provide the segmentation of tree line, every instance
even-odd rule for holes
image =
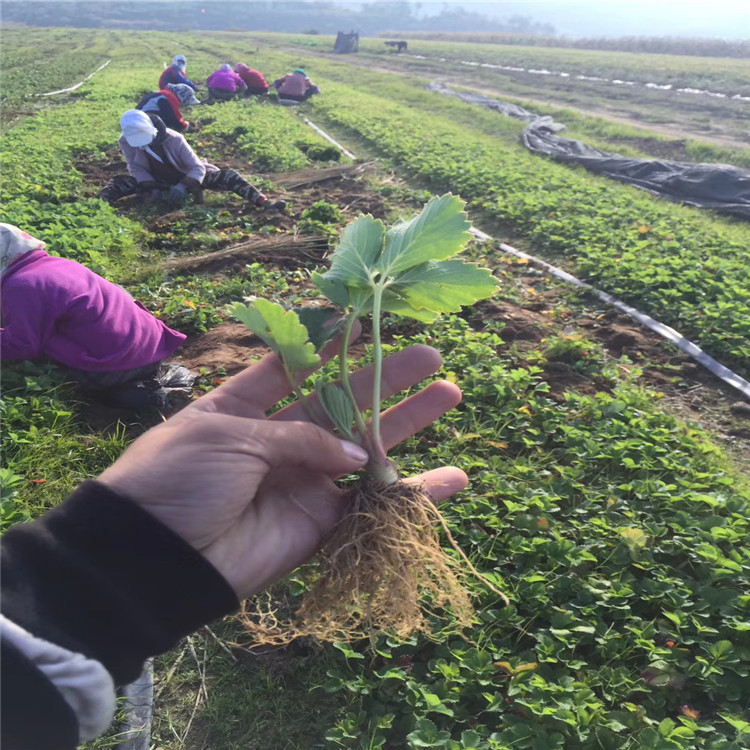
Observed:
[[[493,18],[471,10],[446,6],[438,15],[421,16],[419,5],[408,2],[378,2],[366,3],[356,10],[328,2],[248,2],[244,0],[187,0],[183,2],[156,1],[152,2],[121,1],[115,0],[104,2],[100,0],[29,2],[25,0],[4,0],[2,10],[4,23],[17,23],[35,26],[70,26],[74,27],[170,30],[216,30],[237,29],[244,30],[333,34],[340,30],[355,30],[364,35],[374,35],[395,27],[404,31],[471,31],[479,28],[496,32],[507,31],[530,34],[553,34],[554,27],[517,14],[507,19]]]

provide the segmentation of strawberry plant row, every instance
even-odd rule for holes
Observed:
[[[625,299],[696,340],[717,358],[747,373],[750,349],[747,333],[750,322],[750,272],[745,261],[750,232],[747,226],[716,218],[685,207],[658,200],[635,189],[528,154],[520,146],[510,145],[434,115],[427,123],[421,113],[378,96],[358,92],[349,87],[331,83],[328,96],[314,103],[317,111],[336,127],[343,128],[432,188],[456,190],[474,206],[533,242],[534,247],[549,257],[562,258],[572,270],[594,284]]]

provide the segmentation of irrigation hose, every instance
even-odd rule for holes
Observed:
[[[525,260],[543,269],[555,277],[591,292],[601,301],[612,306],[670,342],[728,385],[750,400],[750,383],[737,374],[708,355],[702,349],[672,328],[639,311],[631,306],[581,280],[565,271],[554,266],[541,259],[521,251],[505,243],[500,243],[499,247],[505,252]],[[356,159],[354,155],[307,118],[302,119],[349,158]],[[472,226],[469,231],[478,239],[496,242],[495,238]]]
[[[109,59],[87,76],[83,80],[71,87],[55,91],[35,94],[35,96],[50,96],[58,94],[71,92],[76,90],[97,73],[107,66],[112,61]]]

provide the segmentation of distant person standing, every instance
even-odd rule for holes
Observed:
[[[303,69],[299,68],[273,82],[276,89],[277,89],[280,99],[287,99],[297,101],[304,101],[316,94],[320,93],[319,87],[312,82]]]
[[[249,67],[244,63],[237,63],[233,69],[242,79],[245,83],[247,87],[244,93],[247,96],[262,96],[267,94],[269,89],[269,85],[262,73]]]
[[[180,106],[189,106],[200,103],[192,89],[185,84],[167,84],[167,87],[163,90],[146,94],[136,106],[137,110],[157,114],[167,127],[178,132],[184,132],[188,130],[189,124],[183,117],[180,110]]]
[[[244,92],[247,88],[247,84],[237,73],[233,71],[231,65],[227,64],[222,64],[219,69],[213,72],[207,79],[207,84],[210,98],[216,100],[230,100],[236,96],[238,92]]]
[[[181,54],[174,56],[171,65],[164,70],[159,79],[158,88],[161,90],[165,89],[168,84],[187,84],[192,90],[197,90],[198,86],[187,78],[185,74],[186,68],[186,57]]]

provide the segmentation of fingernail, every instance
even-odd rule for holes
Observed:
[[[344,453],[353,460],[358,462],[360,464],[364,464],[368,461],[369,457],[368,453],[358,445],[347,441],[341,441]]]

